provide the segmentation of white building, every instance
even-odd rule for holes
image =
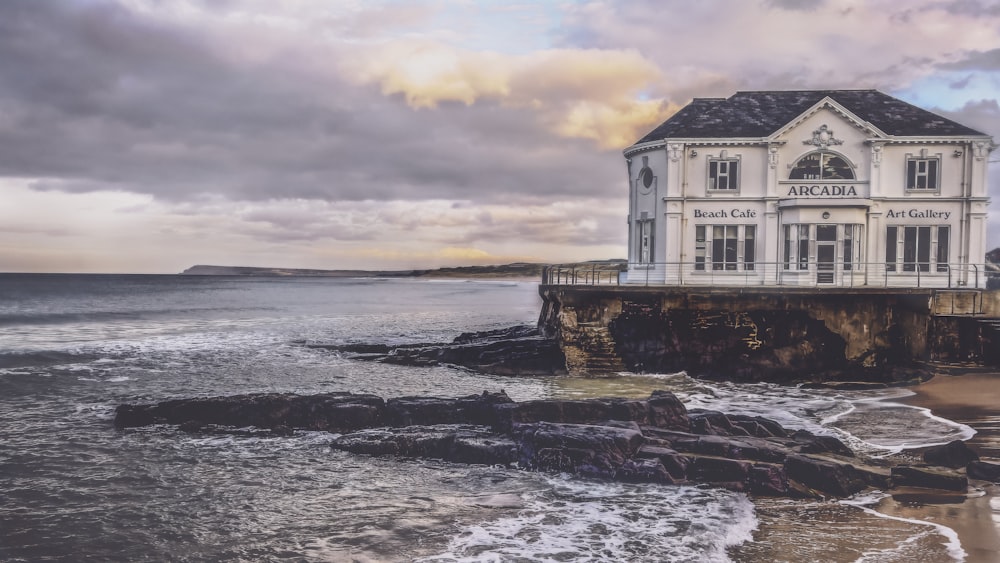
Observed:
[[[629,269],[622,281],[645,284],[734,286],[761,285],[868,287],[986,287],[983,266],[986,249],[987,163],[994,141],[987,135],[874,90],[739,92],[728,98],[696,99],[625,151],[630,182],[629,235]]]

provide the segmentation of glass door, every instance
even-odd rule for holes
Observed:
[[[836,262],[837,225],[817,225],[816,236],[817,244],[816,248],[817,263],[816,280],[817,284],[833,284],[835,280]]]

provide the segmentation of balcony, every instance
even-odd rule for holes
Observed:
[[[826,288],[883,288],[972,289],[985,289],[988,273],[985,264],[935,264],[923,262],[887,264],[883,262],[757,262],[749,264],[740,263],[726,264],[683,262],[661,262],[626,265],[621,263],[597,263],[552,265],[545,268],[542,275],[542,285],[578,285],[745,288],[750,287],[796,287],[821,289]]]

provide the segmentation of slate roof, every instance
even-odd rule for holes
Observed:
[[[728,98],[697,98],[641,139],[636,144],[670,138],[756,138],[767,137],[796,118],[818,102],[828,96],[863,120],[869,122],[887,134],[894,136],[984,136],[985,134],[875,90],[799,90],[795,91],[741,91]]]

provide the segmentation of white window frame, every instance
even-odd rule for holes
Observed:
[[[699,224],[695,226],[695,261],[694,268],[696,272],[733,273],[751,272],[756,270],[758,253],[759,229],[757,223],[747,224]],[[714,231],[717,227],[723,230],[723,240],[728,229],[737,228],[736,249],[735,262],[726,261],[725,257],[717,262],[714,255]],[[754,259],[750,262],[746,262],[746,250],[747,246],[746,231],[749,226],[754,232],[752,240]],[[704,241],[700,242],[697,239],[698,229],[704,229]],[[699,263],[698,258],[704,259]]]
[[[951,225],[919,225],[894,224],[886,226],[885,234],[886,246],[886,268],[888,272],[905,275],[926,275],[936,273],[947,273],[949,268],[951,236],[952,232]],[[920,244],[919,229],[925,227],[930,229],[927,244],[927,262],[920,261]],[[916,258],[911,262],[906,262],[906,229],[914,229],[914,246],[912,254]],[[944,256],[942,256],[939,248],[940,230],[943,228],[948,230]],[[895,245],[889,238],[888,234],[891,227],[896,229]],[[888,261],[890,247],[894,249],[894,261]],[[945,262],[941,263],[939,258],[944,258]],[[926,270],[920,267],[926,263]]]
[[[739,193],[740,188],[741,160],[739,157],[730,157],[711,158],[707,160],[707,168],[708,189],[711,192]],[[726,187],[719,187],[721,183],[720,179],[725,179],[725,183]],[[713,164],[715,167],[716,173],[713,178],[712,171]]]
[[[940,154],[929,156],[922,154],[917,156],[911,155],[907,155],[905,162],[904,178],[906,191],[920,193],[938,193],[941,189],[942,159]],[[922,178],[926,187],[919,187],[918,185]],[[934,169],[933,173],[929,170],[930,163],[934,163]],[[911,164],[913,165],[914,171],[912,178],[910,173]],[[932,181],[934,187],[930,187]]]
[[[654,249],[655,231],[654,219],[642,219],[637,221],[637,233],[636,262],[640,264],[652,264],[654,258],[653,253]]]

